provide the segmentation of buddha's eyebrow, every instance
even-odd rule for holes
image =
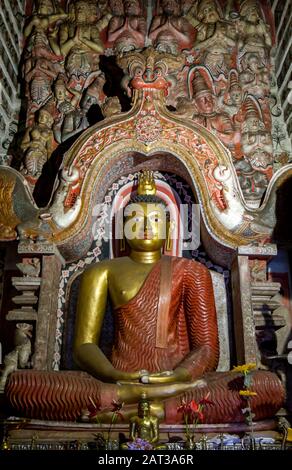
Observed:
[[[150,216],[154,214],[156,215],[160,215],[160,214],[159,210],[154,210],[152,211],[148,213],[147,212],[147,216]]]
[[[131,217],[135,216],[140,215],[144,216],[145,215],[143,210],[135,209],[131,210],[125,210],[125,216],[127,217]]]

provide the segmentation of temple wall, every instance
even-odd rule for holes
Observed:
[[[9,147],[18,128],[19,111],[21,103],[19,97],[19,91],[20,87],[18,79],[19,67],[21,56],[23,36],[22,32],[24,20],[24,0],[2,0],[0,10],[0,42],[1,46],[0,59],[0,164],[10,164],[11,160],[9,156]]]
[[[272,10],[274,14],[277,44],[275,58],[277,83],[279,88],[279,97],[281,104],[285,125],[286,124],[288,136],[290,137],[290,142],[292,139],[292,62],[292,39],[291,35],[292,21],[292,5],[290,0],[272,0]]]

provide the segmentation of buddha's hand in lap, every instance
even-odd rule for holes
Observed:
[[[146,371],[124,372],[122,371],[115,370],[113,374],[113,378],[115,382],[135,382],[139,383],[139,380],[140,382],[142,376],[142,372],[143,372],[143,376],[149,372]]]
[[[141,376],[140,381],[145,384],[159,384],[170,383],[187,382],[191,382],[191,377],[187,369],[182,368],[178,367],[177,369],[171,370],[163,371],[155,373],[147,373],[143,374],[144,371],[141,371]]]

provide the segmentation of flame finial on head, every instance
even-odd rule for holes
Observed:
[[[155,195],[156,193],[156,188],[154,179],[153,172],[149,170],[144,170],[139,174],[138,179],[138,183],[137,194],[140,195]]]

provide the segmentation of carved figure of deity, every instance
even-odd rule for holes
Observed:
[[[114,96],[114,97],[107,97],[101,108],[102,112],[102,113],[105,118],[113,116],[121,113],[121,106],[118,96]]]
[[[47,31],[51,18],[52,24],[65,15],[50,15],[36,14],[26,28],[25,32],[29,37],[24,54],[24,62],[23,75],[27,84],[26,89],[26,94],[29,100],[28,107],[28,114],[29,116],[43,105],[51,94],[51,86],[54,80],[63,69],[62,62],[62,56],[56,54],[60,53],[59,49],[53,46],[53,43]],[[49,5],[47,5],[47,9],[43,10],[43,3],[40,2],[38,12],[49,11]]]
[[[194,31],[191,25],[181,14],[181,6],[179,1],[171,0],[161,0],[162,14],[155,16],[150,27],[149,37],[157,50],[164,52],[168,52],[176,55],[181,50],[186,49],[190,49],[192,46],[194,38]]]
[[[189,21],[197,30],[197,34],[195,44],[195,48],[201,50],[207,50],[212,53],[213,49],[218,52],[224,53],[232,49],[236,44],[236,31],[235,24],[231,21],[227,21],[225,20],[218,4],[215,0],[200,0],[195,3],[186,16]]]
[[[240,5],[241,22],[239,27],[240,29],[240,38],[238,44],[239,50],[245,52],[256,52],[260,54],[262,58],[266,57],[272,45],[271,35],[269,26],[262,20],[259,3],[257,0],[241,0]]]
[[[139,0],[124,0],[124,3],[112,1],[111,6],[114,15],[109,24],[108,31],[108,40],[113,46],[115,50],[119,54],[133,50],[143,48],[145,44],[146,32],[146,21],[143,15]]]
[[[64,139],[65,134],[64,127],[64,123],[66,123],[67,115],[71,116],[75,111],[78,104],[80,98],[80,94],[76,94],[71,100],[66,84],[66,80],[64,75],[59,75],[57,79],[54,84],[54,104],[56,109],[55,116],[56,114],[54,125],[54,135],[56,142],[61,143]]]
[[[247,158],[243,156],[243,158],[239,160],[234,162],[234,164],[237,174],[241,189],[242,189],[243,195],[247,201],[254,201],[259,203],[263,195],[266,190],[269,180],[266,174],[260,171],[258,171],[252,166]]]
[[[105,82],[105,77],[103,73],[100,73],[96,79],[85,89],[82,95],[79,103],[79,107],[73,106],[71,111],[70,111],[65,115],[62,126],[62,141],[64,141],[83,130],[87,129],[89,125],[87,116],[89,109],[95,104],[101,105],[104,100],[104,95],[102,90]],[[77,97],[75,98],[79,101]]]
[[[107,25],[111,15],[107,14],[101,18],[101,14],[96,2],[91,1],[78,0],[69,6],[69,20],[60,26],[60,47],[62,54],[66,57],[65,68],[67,74],[69,78],[69,87],[79,91],[82,91],[86,78],[93,72],[97,71],[99,67],[99,56],[104,50],[103,44],[100,38],[100,31],[104,29]]]
[[[147,398],[146,394],[144,394],[138,404],[138,415],[131,418],[130,423],[130,440],[134,441],[139,438],[151,443],[157,443],[159,436],[159,427],[158,418],[151,414],[150,403]]]
[[[241,66],[242,70],[239,75],[239,79],[243,89],[253,94],[258,97],[261,97],[269,95],[270,89],[270,75],[267,68],[264,63],[260,55],[256,53],[248,53],[243,56],[241,62]]]
[[[218,109],[217,97],[207,83],[204,76],[196,69],[192,82],[193,94],[193,101],[196,109],[192,116],[194,120],[205,127],[212,132],[216,134],[223,143],[229,147],[233,148],[235,143],[236,135],[233,123],[229,115],[225,112]]]
[[[22,173],[36,179],[40,176],[44,165],[51,155],[53,150],[54,138],[52,129],[54,120],[52,113],[52,108],[48,106],[45,106],[39,110],[37,114],[37,119],[35,124],[27,129],[21,143],[21,148],[25,153],[24,162],[22,168]]]
[[[65,20],[68,15],[61,10],[60,6],[56,7],[54,0],[36,0],[35,12],[30,19],[24,30],[24,37],[27,38],[32,34],[43,33],[47,33],[48,38],[50,46],[52,50],[56,55],[60,55],[60,49],[57,42],[56,37],[57,28],[51,28],[57,24],[55,23]]]
[[[266,129],[265,125],[260,116],[260,110],[255,101],[251,97],[247,97],[244,103],[245,112],[244,114],[244,118],[241,129],[241,143],[243,154],[253,168],[264,172],[271,178],[271,174],[267,173],[273,162],[273,145],[271,133]]]
[[[238,72],[235,70],[231,70],[229,76],[229,84],[228,89],[224,92],[222,101],[221,106],[232,118],[235,126],[241,126],[242,118],[243,120],[242,113],[242,105],[244,98],[244,93],[238,79]]]

